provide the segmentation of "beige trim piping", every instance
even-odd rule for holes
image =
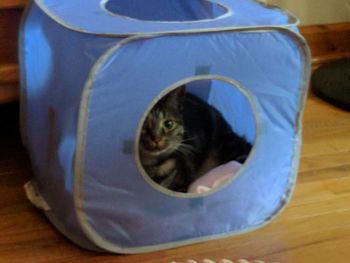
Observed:
[[[29,11],[33,4],[33,0],[27,0],[29,1],[26,5],[25,9],[22,15],[20,25],[18,36],[18,55],[19,59],[20,91],[20,124],[21,138],[23,143],[25,147],[28,147],[28,141],[27,124],[26,126],[27,118],[26,110],[27,108],[27,90],[26,67],[25,58],[24,60],[25,54],[24,48],[25,35],[24,37],[25,31],[25,23],[28,16]]]
[[[206,22],[213,21],[225,18],[233,14],[232,9],[228,7],[223,4],[213,1],[209,0],[202,0],[202,1],[211,3],[211,4],[219,6],[225,10],[224,14],[214,18],[210,19],[205,19],[189,21],[165,21],[149,20],[145,20],[134,18],[129,16],[123,15],[118,14],[111,11],[106,8],[106,4],[112,0],[102,0],[100,3],[100,8],[110,15],[113,16],[132,21],[138,21],[146,23],[150,23],[169,24],[183,23],[188,24]]]
[[[68,231],[68,230],[62,222],[61,220],[56,217],[56,216],[51,209],[50,211],[44,211],[45,215],[52,224],[65,236],[74,243],[82,247],[83,248],[98,252],[102,252],[106,251],[98,247],[91,242],[85,237],[82,237],[72,233]]]
[[[120,34],[112,33],[97,33],[88,31],[81,28],[78,28],[73,25],[68,24],[49,10],[43,2],[45,0],[34,0],[37,6],[48,16],[62,26],[67,29],[78,32],[91,34],[99,36],[120,37],[130,37],[138,35],[141,36],[147,36],[155,34],[184,33],[199,33],[220,32],[224,30],[246,30],[244,29],[253,30],[266,28],[274,26],[268,25],[263,25],[231,27],[213,28],[207,28],[184,30],[162,31],[143,33],[145,32],[129,32]],[[289,19],[289,24],[280,25],[277,27],[289,28],[293,28],[299,24],[299,19],[294,15],[286,9],[281,8],[275,5],[265,3],[260,0],[252,0],[267,8],[274,9],[272,8],[279,9],[282,13],[286,14]],[[181,24],[181,22],[178,23]]]
[[[159,34],[130,37],[121,41],[115,46],[111,48],[102,55],[93,67],[89,75],[89,78],[84,88],[79,113],[77,137],[77,147],[74,174],[74,198],[78,221],[88,238],[98,246],[111,252],[132,254],[172,248],[185,245],[231,236],[235,236],[256,230],[266,225],[276,218],[284,209],[286,205],[290,200],[294,188],[297,175],[297,170],[296,168],[300,152],[296,153],[292,161],[292,168],[290,176],[291,179],[289,188],[281,201],[281,207],[277,209],[276,213],[266,220],[257,224],[253,227],[238,231],[217,235],[191,239],[183,241],[166,243],[167,244],[149,246],[134,248],[122,248],[110,242],[99,235],[89,224],[83,209],[83,200],[82,183],[84,158],[81,153],[85,150],[85,135],[84,133],[87,122],[89,99],[94,78],[103,62],[121,46],[133,41],[143,39],[159,37],[166,35],[179,34],[177,33],[172,34]],[[310,51],[303,37],[299,34],[284,27],[269,27],[263,28],[259,27],[257,28],[233,29],[222,30],[222,32],[254,32],[258,33],[266,31],[273,32],[273,31],[280,32],[289,36],[294,39],[301,52],[304,66],[300,86],[301,94],[299,102],[299,107],[301,111],[297,116],[297,128],[296,137],[299,133],[302,114],[304,107],[307,92],[309,84],[309,75],[311,71],[311,60]],[[298,149],[298,144],[294,146]]]
[[[310,52],[304,39],[298,34],[287,29],[291,27],[295,26],[299,23],[297,18],[286,10],[283,11],[293,20],[290,24],[281,26],[264,26],[252,27],[207,29],[197,30],[192,30],[181,32],[160,32],[156,34],[148,33],[138,33],[118,35],[108,34],[93,34],[96,35],[119,36],[128,36],[136,34],[144,35],[139,37],[130,37],[124,41],[119,42],[118,46],[125,44],[134,40],[145,38],[158,37],[163,35],[181,34],[179,33],[187,34],[207,32],[217,32],[234,31],[247,32],[280,31],[290,35],[298,42],[298,45],[304,55],[304,70],[303,79],[301,86],[300,106],[301,110],[297,117],[299,125],[296,126],[296,130],[301,129],[301,124],[307,92],[309,80],[309,75],[311,71],[310,63]],[[110,251],[122,253],[137,253],[176,247],[179,246],[196,243],[208,240],[214,240],[222,237],[233,236],[252,231],[264,226],[274,219],[279,214],[283,211],[285,206],[291,198],[292,189],[294,189],[297,175],[297,170],[295,167],[293,172],[292,169],[290,184],[290,190],[286,197],[281,209],[273,216],[268,220],[255,227],[242,231],[238,231],[234,233],[220,235],[202,238],[193,239],[185,241],[172,243],[156,246],[127,249],[116,246],[112,244],[112,247],[108,246],[106,249]],[[35,0],[36,4],[49,16],[61,25],[68,29],[79,32],[86,32],[78,28],[71,27],[49,12],[45,12],[46,8],[39,4],[41,0]],[[23,122],[26,118],[26,109],[21,105],[21,122],[22,138],[25,143],[27,140],[26,127]],[[21,77],[21,104],[25,106],[26,102],[25,90],[26,92],[25,78],[22,72]],[[78,131],[81,130],[83,122],[81,117],[86,116],[86,113],[83,107],[80,107],[79,126]],[[22,28],[20,32],[20,39],[19,44],[23,43],[23,36],[24,32],[23,27],[23,23],[27,16],[26,12],[22,19]],[[293,162],[293,167],[297,166],[297,157],[301,154],[299,149],[299,153],[295,155]],[[84,100],[87,101],[88,97],[86,90],[86,85],[84,89],[86,93],[82,97],[82,105]],[[21,47],[20,49],[20,60],[24,62]],[[30,1],[25,11],[28,11],[33,1]],[[93,71],[92,69],[88,82],[91,81]],[[76,193],[76,186],[74,199],[77,199],[77,196],[82,197]],[[94,242],[94,238],[87,233],[87,236]],[[69,237],[71,235],[65,231],[62,232]],[[79,220],[82,227],[85,232],[85,228],[82,224],[81,220]],[[75,242],[85,247],[81,242]],[[76,209],[78,214],[79,207],[77,205]],[[79,162],[76,162],[75,168],[77,167]],[[23,68],[23,72],[25,72],[25,68],[22,64]],[[299,148],[297,144],[295,148]],[[76,175],[74,180],[76,181]],[[97,62],[94,67],[98,64]],[[256,0],[258,2],[262,1]],[[51,220],[48,214],[49,219]]]
[[[170,196],[180,198],[192,198],[205,197],[213,194],[221,190],[230,184],[238,178],[246,169],[246,168],[255,154],[259,138],[258,135],[260,131],[260,121],[257,110],[256,103],[249,91],[243,87],[240,83],[230,78],[224,76],[218,75],[197,75],[197,76],[186,78],[179,81],[164,89],[158,96],[154,98],[150,105],[148,106],[139,122],[136,132],[134,144],[134,155],[137,166],[139,171],[147,183],[149,184],[158,191]],[[152,180],[144,169],[139,156],[139,139],[141,134],[142,126],[149,112],[160,99],[167,94],[178,87],[193,81],[197,81],[199,80],[218,80],[227,83],[231,85],[233,89],[237,89],[245,96],[249,103],[253,113],[255,122],[255,136],[252,149],[249,154],[247,159],[234,177],[227,181],[224,185],[215,188],[208,192],[203,193],[199,194],[188,193],[184,193],[172,191],[166,188],[159,185]]]

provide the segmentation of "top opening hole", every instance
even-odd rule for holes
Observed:
[[[101,3],[107,11],[115,15],[126,18],[147,21],[176,22],[192,22],[206,20],[211,20],[219,17],[227,13],[228,9],[219,4],[211,2],[208,0],[146,0],[148,1],[140,0],[105,0]]]

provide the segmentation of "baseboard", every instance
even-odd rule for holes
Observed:
[[[17,45],[18,31],[20,20],[23,10],[24,0],[0,0],[0,104],[14,101],[18,99],[18,69],[17,62],[18,64],[17,53]]]
[[[299,27],[302,34],[306,39],[311,49],[312,53],[313,63],[313,67],[315,68],[322,64],[344,57],[350,57],[350,22],[346,23],[342,23],[321,25],[303,26]]]
[[[5,9],[22,8],[24,8],[28,0],[1,0],[0,5],[0,9],[4,10]]]

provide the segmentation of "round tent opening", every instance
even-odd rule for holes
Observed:
[[[257,125],[255,109],[252,98],[247,91],[230,80],[223,80],[206,78],[193,80],[184,84],[172,86],[152,102],[146,111],[139,125],[138,135],[136,146],[140,172],[149,183],[158,190],[172,195],[180,193],[188,197],[211,194],[233,181],[245,167],[253,148],[257,132]]]
[[[149,21],[174,22],[191,22],[215,19],[224,15],[229,12],[227,8],[217,3],[214,3],[208,0],[190,0],[192,1],[184,0],[149,0],[145,2],[144,0],[105,0],[101,2],[103,8],[114,15],[121,16],[130,19]]]

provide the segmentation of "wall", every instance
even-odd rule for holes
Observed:
[[[266,0],[266,2],[279,5],[279,6],[287,8],[289,10],[300,18],[302,24],[306,25],[315,24],[323,24],[345,22],[350,22],[350,0]]]

